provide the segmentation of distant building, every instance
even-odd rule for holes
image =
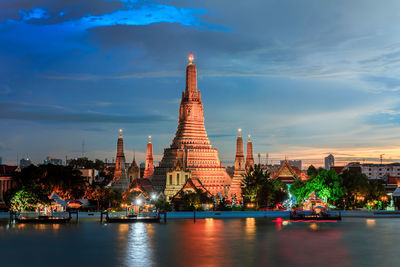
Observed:
[[[124,143],[122,134],[122,130],[120,128],[120,134],[117,141],[117,151],[115,167],[113,180],[111,184],[111,187],[122,192],[128,189],[130,184],[127,175],[126,166],[126,162],[124,152]]]
[[[288,161],[291,166],[295,166],[296,167],[300,170],[302,169],[302,160],[288,160]],[[281,160],[280,163],[280,167],[284,164],[285,160]]]
[[[44,159],[44,164],[62,165],[62,159],[58,159],[47,156],[45,160]]]
[[[82,178],[83,176],[86,180],[88,184],[93,184],[94,180],[95,182],[99,174],[98,170],[94,169],[78,169],[82,174]]]
[[[396,177],[400,176],[400,163],[393,163],[391,164],[360,164],[361,170],[361,172],[365,174],[369,179],[384,178],[390,176]]]
[[[20,161],[20,168],[24,168],[30,166],[32,163],[30,159],[28,158],[22,158]]]
[[[330,170],[332,166],[333,168],[334,164],[334,156],[331,154],[330,154],[326,157],[325,158],[325,168],[326,170]]]
[[[2,165],[2,157],[0,157],[0,165]]]

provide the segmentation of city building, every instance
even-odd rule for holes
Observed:
[[[6,209],[6,206],[4,202],[4,196],[7,191],[16,185],[16,184],[12,178],[12,174],[20,169],[16,166],[0,165],[0,209]]]
[[[44,161],[44,164],[62,165],[62,159],[59,159],[53,158],[49,156],[48,155]]]
[[[231,179],[222,164],[219,158],[217,149],[212,147],[209,140],[204,126],[203,105],[200,92],[197,88],[197,72],[192,53],[189,58],[189,63],[186,69],[186,85],[184,93],[183,91],[179,111],[178,128],[175,136],[169,148],[164,149],[163,157],[151,178],[155,190],[160,191],[164,191],[166,184],[166,173],[170,170],[175,168],[178,162],[183,162],[183,168],[190,170],[192,178],[198,178],[201,183],[211,194],[215,195],[218,193],[227,196]]]
[[[2,165],[2,157],[0,157],[0,165]]]
[[[118,138],[117,145],[117,151],[115,167],[113,181],[111,182],[111,186],[112,188],[120,191],[124,191],[128,189],[130,184],[127,176],[124,152],[124,145],[122,133],[122,131],[120,128],[120,134]]]
[[[167,172],[166,177],[166,186],[164,192],[167,201],[168,201],[180,191],[189,178],[191,178],[191,172],[187,170],[178,165],[177,165],[175,169],[172,170]]]
[[[302,160],[288,160],[288,163],[291,164],[289,165],[293,167],[294,166],[300,170],[302,170]],[[285,160],[280,160],[280,168],[283,165]]]
[[[29,166],[33,163],[32,162],[29,158],[22,158],[20,161],[20,168],[24,168]]]
[[[149,141],[147,145],[146,157],[145,164],[145,168],[143,176],[143,178],[150,178],[152,175],[154,171],[153,151],[153,147],[151,141],[151,136],[149,136]]]
[[[99,174],[98,170],[94,169],[87,169],[79,168],[81,169],[77,169],[81,172],[82,178],[83,176],[88,184],[93,184],[93,182],[97,180]]]
[[[325,168],[326,170],[330,170],[332,166],[333,167],[335,165],[334,162],[335,160],[333,155],[331,154],[330,153],[327,157],[326,156],[324,160],[325,162]]]
[[[245,167],[246,166],[245,159],[243,151],[243,140],[241,134],[241,129],[239,129],[238,132],[238,136],[236,142],[236,147],[235,166],[234,173],[231,184],[229,190],[228,196],[231,200],[233,204],[235,204],[242,203],[241,186],[243,178],[243,176],[246,172]]]

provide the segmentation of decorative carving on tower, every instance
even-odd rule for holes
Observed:
[[[151,177],[154,171],[153,154],[153,147],[151,141],[151,136],[149,136],[149,141],[147,145],[147,150],[146,154],[145,167],[143,178],[147,178]]]
[[[253,152],[253,148],[251,140],[251,135],[248,135],[247,149],[246,162],[246,166],[245,164],[246,171],[250,170],[251,167],[254,168],[254,161]]]
[[[115,167],[114,176],[113,180],[111,184],[111,187],[117,190],[124,191],[128,189],[129,189],[129,181],[127,177],[125,166],[124,145],[122,133],[122,129],[120,129],[120,134],[117,143],[117,151]]]
[[[197,87],[197,72],[195,64],[193,63],[194,57],[191,53],[189,57],[189,62],[186,69],[186,85],[181,99],[179,111],[178,128],[172,143],[169,148],[164,149],[163,157],[160,163],[159,167],[155,168],[154,174],[151,178],[155,189],[159,191],[164,190],[166,183],[166,173],[182,162],[191,173],[193,178],[198,178],[204,186],[208,190],[214,195],[218,193],[223,195],[227,195],[231,179],[222,165],[218,155],[217,149],[212,147],[209,140],[204,126],[203,105],[201,99],[201,94]]]

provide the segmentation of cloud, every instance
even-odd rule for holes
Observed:
[[[0,106],[0,119],[31,121],[61,123],[117,123],[140,124],[151,124],[157,122],[171,121],[171,118],[161,115],[152,115],[154,114],[135,116],[98,113],[79,113],[69,112],[67,110],[46,106],[12,103],[2,103]]]

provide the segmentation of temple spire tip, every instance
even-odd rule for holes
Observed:
[[[190,63],[193,63],[194,57],[192,51],[189,55],[188,59]]]

